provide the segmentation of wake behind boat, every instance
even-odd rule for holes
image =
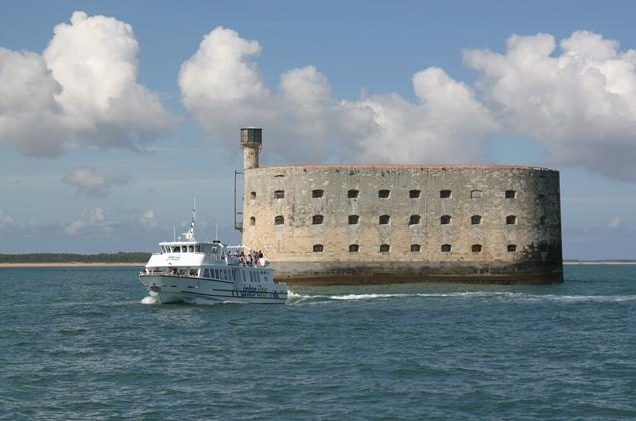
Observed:
[[[185,241],[159,242],[160,252],[152,255],[139,276],[140,281],[147,289],[150,295],[156,298],[160,303],[191,302],[198,298],[223,302],[248,303],[282,304],[286,302],[288,292],[286,283],[277,282],[274,278],[274,269],[268,266],[268,261],[260,254],[240,246],[227,246],[217,241],[208,242],[196,240],[194,235],[195,215],[194,210],[190,231],[184,234]]]

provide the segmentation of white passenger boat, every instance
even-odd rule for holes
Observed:
[[[193,210],[193,217],[190,229],[184,236],[184,240],[164,242],[159,243],[160,252],[152,255],[139,276],[140,281],[147,289],[150,295],[156,298],[159,303],[190,302],[201,299],[225,302],[246,303],[285,304],[288,292],[287,285],[274,279],[274,271],[263,256],[242,246],[227,246],[217,241],[208,242],[196,240],[194,232],[195,219]]]

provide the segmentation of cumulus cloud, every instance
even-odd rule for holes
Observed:
[[[83,12],[74,12],[69,23],[61,23],[55,27],[53,37],[42,55],[30,52],[19,52],[0,47],[0,89],[3,93],[3,106],[0,112],[0,135],[26,155],[39,156],[53,156],[61,154],[69,143],[77,142],[102,147],[116,147],[139,148],[165,131],[175,127],[176,120],[165,111],[156,93],[151,92],[137,82],[138,64],[137,58],[138,44],[131,26],[114,18],[99,16],[88,16]]]
[[[498,117],[510,131],[532,135],[543,147],[555,164],[580,166],[595,172],[626,180],[636,180],[636,50],[619,51],[618,42],[587,31],[576,31],[569,37],[562,40],[558,51],[554,36],[546,34],[531,36],[512,35],[507,41],[507,51],[502,54],[486,50],[470,50],[464,53],[466,64],[479,72],[477,86],[491,109],[496,110]]]
[[[63,182],[77,188],[77,191],[85,193],[89,195],[94,195],[103,196],[108,194],[112,186],[127,184],[130,180],[130,176],[124,175],[106,176],[97,174],[94,169],[84,166],[76,168],[69,174],[63,178]]]
[[[79,219],[65,227],[64,231],[68,235],[75,235],[89,228],[94,227],[106,227],[106,223],[105,212],[103,208],[94,208],[94,209],[83,211]]]
[[[634,50],[620,51],[618,43],[591,32],[578,31],[561,41],[557,54],[556,42],[551,35],[513,36],[508,39],[506,52],[502,54],[484,50],[469,50],[464,53],[466,64],[478,73],[474,87],[453,79],[444,70],[432,67],[416,72],[412,79],[416,102],[394,93],[367,95],[355,100],[334,99],[328,80],[314,66],[292,69],[282,74],[278,91],[267,87],[261,77],[254,57],[262,51],[259,42],[242,39],[235,31],[218,27],[204,38],[195,54],[182,65],[179,80],[184,105],[193,113],[198,121],[215,139],[235,143],[238,127],[252,125],[265,127],[268,152],[289,161],[340,161],[347,156],[355,156],[355,162],[468,162],[481,160],[483,140],[490,134],[503,132],[527,135],[541,144],[552,164],[578,166],[619,179],[636,180],[636,54]]]
[[[415,103],[395,94],[375,95],[352,101],[333,98],[328,80],[313,66],[292,69],[282,74],[278,93],[267,87],[261,77],[253,57],[262,50],[257,41],[244,40],[236,31],[218,27],[205,36],[196,53],[182,65],[179,80],[184,105],[194,114],[200,124],[216,138],[236,143],[238,127],[253,125],[266,127],[268,150],[286,159],[338,160],[345,156],[344,152],[355,152],[356,161],[379,160],[393,162],[410,162],[419,160],[456,162],[466,159],[478,159],[484,134],[497,128],[497,123],[490,117],[490,113],[477,101],[471,88],[452,79],[441,69],[431,68],[418,73],[413,77],[413,86],[419,101]]]

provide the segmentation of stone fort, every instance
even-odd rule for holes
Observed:
[[[259,167],[259,155],[262,144],[262,128],[243,128],[241,132],[241,145],[244,153],[243,220],[237,227],[242,231],[243,244],[253,249],[262,250],[276,268],[276,278],[295,284],[358,284],[427,281],[450,281],[484,283],[545,283],[562,281],[560,192],[558,171],[540,167],[508,165],[292,165]]]

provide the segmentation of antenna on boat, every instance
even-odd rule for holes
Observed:
[[[176,224],[173,224],[173,241],[176,241]]]
[[[194,241],[195,237],[195,225],[196,205],[196,199],[193,199],[193,200],[192,221],[189,229],[188,232],[184,233],[184,236],[186,240],[190,241]]]
[[[218,241],[218,223],[216,223],[216,226],[215,239],[216,240]]]

